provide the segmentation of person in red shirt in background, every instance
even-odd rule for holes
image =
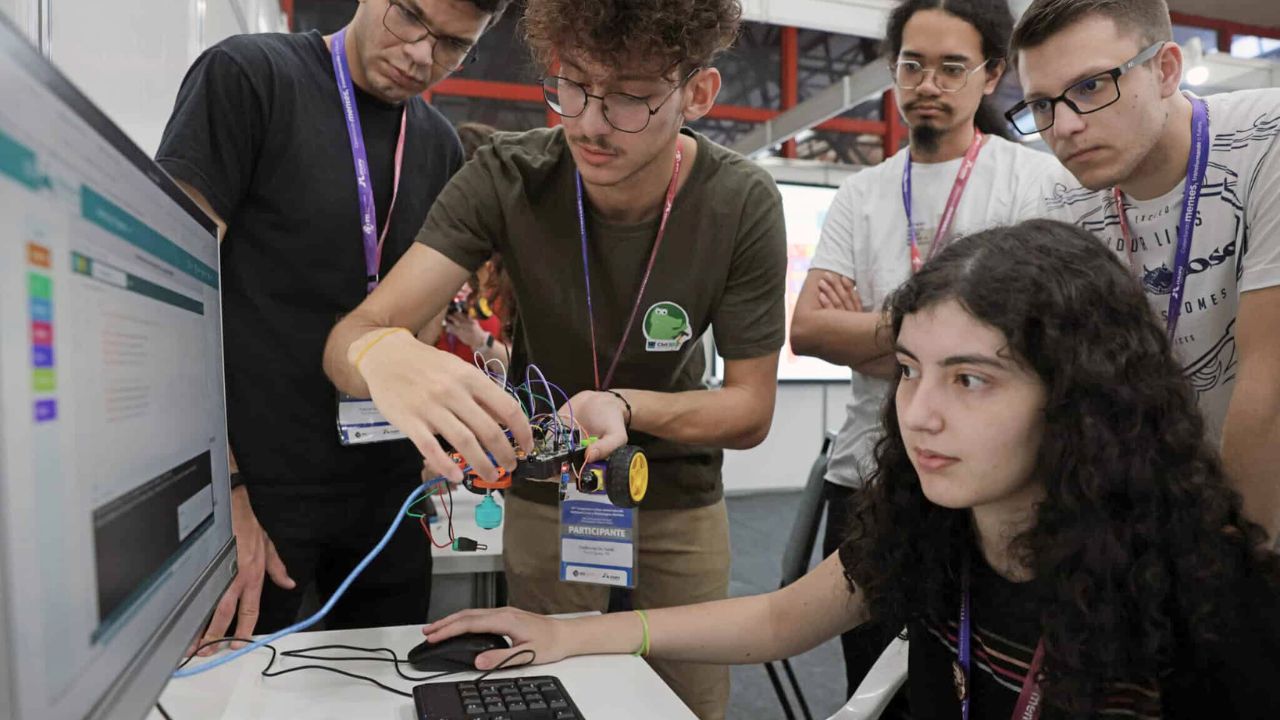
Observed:
[[[476,362],[478,353],[480,364],[496,359],[506,365],[511,360],[507,326],[513,311],[509,281],[502,269],[501,258],[495,254],[460,291],[446,312],[427,325],[419,337],[424,342],[457,355],[469,363]],[[478,149],[487,143],[496,129],[482,123],[462,123],[457,128],[467,160],[471,158]]]

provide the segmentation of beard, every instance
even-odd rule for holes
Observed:
[[[931,125],[925,124],[926,125],[913,126],[910,130],[911,140],[911,144],[926,153],[933,153],[938,151],[944,132],[938,128]]]

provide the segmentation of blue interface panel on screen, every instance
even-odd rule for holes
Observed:
[[[153,703],[187,644],[203,623],[233,573],[223,381],[217,238],[213,224],[145,154],[0,18],[0,134],[0,530],[0,717],[18,719],[140,718]]]

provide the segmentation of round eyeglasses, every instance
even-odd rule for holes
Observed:
[[[701,68],[695,68],[673,87],[657,106],[650,107],[648,98],[617,92],[594,95],[588,92],[582,84],[561,76],[549,76],[543,79],[542,84],[545,102],[552,111],[563,117],[574,118],[582,115],[591,99],[601,101],[602,113],[607,123],[616,130],[627,133],[638,133],[644,131],[652,119],[673,95],[691,79]]]
[[[936,67],[925,67],[921,62],[913,60],[900,60],[889,65],[896,86],[904,90],[917,90],[931,74],[935,85],[942,92],[954,93],[963,89],[972,75],[985,68],[990,61],[988,60],[971,69],[959,62],[945,62]]]

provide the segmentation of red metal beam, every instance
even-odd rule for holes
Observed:
[[[292,31],[294,23],[294,0],[279,0],[279,4],[281,11],[285,14],[287,22],[287,30]]]
[[[898,151],[907,137],[907,129],[901,119],[896,102],[895,91],[891,89],[886,91],[882,97],[882,115],[884,119],[883,140],[883,157],[887,159]]]
[[[883,122],[875,120],[840,117],[836,117],[815,126],[814,130],[830,131],[853,134],[883,135],[885,131]]]
[[[543,103],[543,95],[540,86],[455,77],[445,79],[432,88],[432,93],[439,95]]]
[[[1244,35],[1280,39],[1280,28],[1245,24],[1226,20],[1178,12],[1170,12],[1171,20],[1176,24],[1213,30],[1230,35]]]
[[[785,111],[795,107],[798,102],[798,29],[794,27],[783,27],[781,31],[781,110]],[[782,157],[794,159],[797,155],[795,140],[789,140],[783,143],[782,152]]]
[[[436,85],[423,96],[429,100],[432,95],[490,99],[532,103],[544,103],[540,86],[463,78],[449,78]],[[708,114],[707,118],[752,123],[761,123],[776,118],[782,111],[742,106],[716,104]],[[883,135],[885,131],[884,123],[876,120],[836,117],[818,125],[815,129],[847,133]],[[549,124],[555,114],[548,111]]]

